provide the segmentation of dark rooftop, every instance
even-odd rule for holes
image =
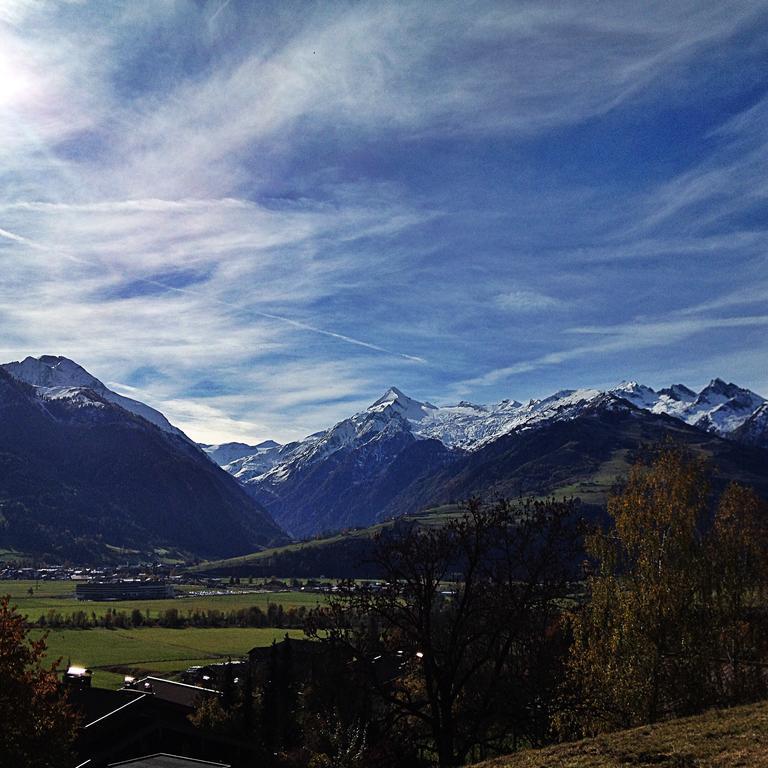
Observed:
[[[116,763],[110,763],[108,768],[119,766],[126,766],[134,768],[230,768],[229,764],[211,762],[198,760],[190,758],[162,753],[152,755],[128,760]]]
[[[82,725],[87,726],[122,709],[125,705],[143,697],[141,691],[125,690],[113,691],[108,689],[86,688],[70,690],[69,701],[80,713],[82,717]]]
[[[220,695],[220,691],[149,676],[140,679],[131,684],[131,689],[144,693],[153,694],[156,698],[189,708],[195,708],[202,695]]]

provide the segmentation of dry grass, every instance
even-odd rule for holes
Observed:
[[[768,768],[768,702],[723,710],[714,710],[699,716],[681,719],[538,750],[526,750],[479,764],[484,768],[625,768],[631,766],[653,766],[657,768]]]

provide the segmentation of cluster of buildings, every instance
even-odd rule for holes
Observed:
[[[247,677],[258,687],[269,673],[269,658],[289,645],[296,665],[296,673],[299,678],[307,678],[323,667],[321,644],[287,638],[273,647],[256,647],[243,659],[189,669],[180,682],[152,676],[138,678],[126,677],[124,687],[117,691],[91,687],[92,671],[86,668],[69,666],[62,681],[69,691],[68,700],[79,710],[81,717],[80,733],[76,744],[77,768],[110,768],[123,765],[135,768],[203,768],[210,765],[225,768],[258,765],[259,753],[252,739],[241,738],[234,734],[222,734],[195,727],[188,718],[205,698],[221,698],[228,686],[242,687]]]
[[[75,587],[75,597],[79,600],[102,601],[140,600],[155,599],[171,599],[176,596],[173,585],[166,581],[155,579],[137,579],[98,580],[78,582]]]
[[[138,678],[126,677],[124,687],[116,691],[91,687],[91,670],[70,666],[63,683],[69,687],[69,699],[80,711],[82,718],[80,735],[76,743],[77,759],[76,768],[109,768],[126,765],[135,768],[200,768],[207,766],[226,768],[250,768],[265,764],[263,751],[251,734],[231,730],[223,731],[193,725],[189,718],[206,699],[218,699],[223,707],[238,687],[244,699],[277,679],[299,690],[330,691],[342,686],[341,697],[349,697],[353,706],[363,690],[361,674],[372,674],[378,687],[387,687],[409,670],[408,655],[403,651],[386,652],[369,659],[360,659],[343,648],[305,639],[286,638],[270,646],[256,646],[242,659],[189,668],[179,682],[151,675]],[[279,710],[280,700],[271,702]]]
[[[0,566],[0,580],[68,581],[89,581],[127,579],[145,579],[152,578],[157,579],[178,580],[182,579],[172,575],[172,566],[159,563],[148,565],[131,565],[127,564],[95,567],[66,565],[47,565],[43,567],[12,565]]]

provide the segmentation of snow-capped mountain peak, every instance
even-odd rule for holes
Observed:
[[[87,387],[97,391],[105,388],[104,384],[87,372],[83,367],[66,357],[46,355],[36,358],[29,356],[20,362],[12,362],[4,365],[5,370],[17,379],[40,388],[77,387]]]
[[[261,472],[278,481],[290,475],[295,467],[305,467],[338,451],[401,434],[410,439],[434,439],[453,449],[476,450],[510,432],[535,428],[547,422],[569,420],[605,407],[613,409],[632,406],[657,414],[665,414],[721,436],[728,436],[751,416],[765,401],[759,395],[716,378],[698,394],[681,383],[657,391],[636,381],[624,381],[609,390],[586,388],[561,390],[543,399],[533,399],[524,404],[508,398],[494,405],[480,405],[463,400],[454,405],[438,406],[415,400],[393,386],[366,409],[296,444],[275,449],[253,451],[252,457],[243,457],[230,467],[239,475],[247,474],[249,480]]]
[[[658,394],[651,388],[634,381],[624,381],[610,391],[610,393],[628,400],[638,407],[642,408],[651,409],[658,400]]]
[[[214,462],[223,466],[229,464],[245,457],[254,457],[258,456],[263,458],[265,454],[273,453],[283,447],[273,440],[266,440],[255,445],[250,445],[239,442],[231,442],[213,445],[201,444],[201,448]],[[259,465],[272,466],[261,461]]]
[[[690,407],[689,412],[685,420],[689,423],[722,436],[730,434],[742,426],[759,407],[766,402],[764,398],[749,390],[716,378],[700,392]]]
[[[719,378],[715,378],[700,392],[696,400],[697,403],[710,405],[715,404],[722,404],[735,397],[752,394],[749,390],[744,389],[732,383],[727,383],[723,380]]]
[[[410,421],[420,421],[432,411],[436,410],[436,407],[427,402],[420,402],[409,397],[396,387],[390,387],[384,395],[368,407],[367,411],[371,413],[378,412],[383,412],[390,409],[396,412],[404,418]]]
[[[105,400],[143,418],[166,432],[186,438],[182,431],[171,424],[162,413],[143,403],[121,395],[113,391],[77,363],[66,357],[49,355],[43,355],[38,358],[28,356],[24,360],[3,364],[2,368],[16,379],[35,387],[39,396],[48,399],[67,399],[84,406],[102,407]]]

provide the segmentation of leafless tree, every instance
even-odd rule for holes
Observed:
[[[440,767],[461,765],[469,755],[482,756],[488,747],[521,735],[529,741],[540,740],[549,718],[544,695],[557,655],[552,653],[558,633],[559,616],[575,564],[580,528],[573,501],[501,501],[487,506],[473,498],[459,514],[441,525],[401,524],[379,535],[373,558],[383,576],[383,583],[363,585],[346,581],[328,602],[333,624],[324,641],[345,646],[385,707],[418,739],[424,753],[435,756]]]

